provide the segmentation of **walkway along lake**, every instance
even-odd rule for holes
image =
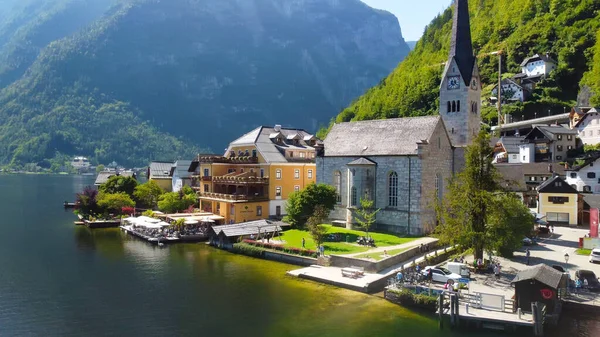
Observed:
[[[93,183],[93,176],[0,175],[0,267],[0,336],[96,336],[105,335],[128,336],[139,335],[154,336],[394,336],[401,334],[405,336],[497,336],[479,331],[467,334],[438,329],[436,318],[409,311],[380,298],[287,277],[284,272],[298,267],[235,255],[200,244],[179,244],[160,248],[124,234],[118,229],[92,229],[73,225],[74,215],[62,208],[64,200],[72,200],[76,192]],[[600,331],[600,323],[591,317],[578,320],[573,319],[555,336],[594,336],[593,331]]]

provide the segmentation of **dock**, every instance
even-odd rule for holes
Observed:
[[[119,226],[122,230],[131,235],[137,237],[146,241],[152,244],[160,244],[173,243],[181,241],[181,239],[177,237],[170,237],[158,238],[145,235],[136,231],[132,230],[130,226]]]
[[[84,224],[89,228],[109,228],[118,227],[122,224],[120,219],[117,220],[93,220],[95,221],[84,220]]]

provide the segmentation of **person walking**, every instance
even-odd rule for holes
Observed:
[[[526,250],[526,264],[529,265],[530,261],[530,251],[528,247]]]
[[[496,279],[499,280],[500,273],[499,266],[498,264],[495,264],[493,270],[494,274]]]
[[[302,238],[302,248],[305,249],[305,238]]]

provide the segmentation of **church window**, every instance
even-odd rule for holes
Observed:
[[[351,206],[356,206],[357,204],[357,191],[356,187],[353,186],[351,189]]]
[[[452,101],[452,112],[456,112],[457,111],[456,108],[456,101]]]
[[[395,207],[399,206],[398,205],[398,174],[395,172],[391,172],[388,177],[388,206]]]
[[[334,186],[336,190],[337,194],[336,197],[336,201],[337,203],[341,203],[341,172],[339,171],[335,171],[334,174]]]
[[[448,101],[447,104],[447,111],[448,113],[452,112],[452,105],[450,101]]]
[[[471,109],[473,114],[476,114],[478,109],[477,102],[472,102],[472,104]]]
[[[451,130],[451,134],[454,134],[455,132],[453,127]]]
[[[456,111],[459,112],[460,112],[460,101],[457,101],[456,105],[457,105]]]
[[[438,172],[436,175],[435,186],[436,196],[438,200],[440,203],[443,197],[443,190],[442,183],[443,185],[442,177]]]

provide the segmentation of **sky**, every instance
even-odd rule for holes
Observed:
[[[435,16],[445,10],[451,4],[452,0],[361,0],[370,6],[376,8],[386,10],[392,13],[398,17],[404,39],[407,41],[416,41],[422,36],[424,29],[431,21]]]

